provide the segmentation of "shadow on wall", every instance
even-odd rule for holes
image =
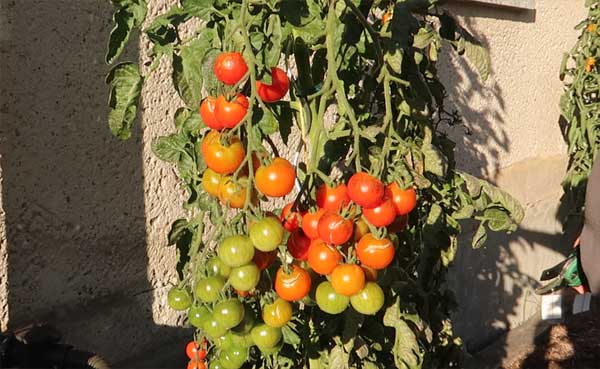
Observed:
[[[107,126],[107,119],[104,53],[113,8],[108,1],[36,0],[0,0],[0,15],[3,19],[0,35],[0,125],[3,198],[8,246],[8,282],[9,326],[15,328],[24,323],[42,318],[55,323],[70,344],[97,352],[113,363],[148,348],[149,344],[168,340],[181,333],[182,329],[157,326],[153,323],[151,294],[147,276],[147,266],[141,132],[137,130],[130,142],[120,142],[111,136]]]

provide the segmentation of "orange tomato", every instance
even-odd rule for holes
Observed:
[[[323,209],[319,209],[315,212],[308,212],[303,216],[302,221],[302,229],[306,235],[311,239],[315,239],[319,238],[318,229],[318,223],[320,219],[328,210]]]
[[[280,267],[276,274],[275,281],[275,290],[279,297],[287,301],[298,301],[308,295],[311,287],[311,278],[308,272],[303,268],[297,265],[291,265],[290,268],[289,273],[285,271],[284,266]]]
[[[219,186],[222,179],[222,176],[209,168],[204,171],[202,178],[202,186],[205,191],[211,195],[218,197],[219,195]]]
[[[290,193],[293,188],[296,178],[295,168],[286,159],[277,157],[268,165],[259,167],[255,174],[255,184],[257,189],[264,195],[272,197],[282,197]]]
[[[376,238],[370,233],[361,238],[356,247],[356,253],[359,260],[365,266],[378,270],[386,268],[393,261],[395,253],[395,248],[393,244],[390,240],[385,238],[379,239]]]
[[[416,206],[417,202],[417,197],[415,189],[411,187],[406,189],[402,189],[396,182],[394,182],[387,185],[385,189],[386,196],[391,199],[396,209],[397,215],[406,215],[410,213]]]
[[[238,137],[232,137],[229,143],[221,143],[221,134],[213,129],[204,138],[201,145],[201,152],[208,167],[219,174],[231,174],[240,166],[244,159],[246,152]]]
[[[330,245],[326,244],[323,240],[315,240],[311,242],[308,251],[307,260],[312,270],[322,275],[326,275],[332,272],[337,265],[341,262],[342,256],[338,250]]]
[[[363,270],[359,265],[353,264],[340,264],[331,272],[331,285],[337,293],[347,296],[351,296],[362,290],[365,284],[365,274]]]
[[[237,182],[238,183],[234,182],[232,176],[224,176],[221,181],[219,185],[219,193],[218,197],[223,204],[227,205],[232,208],[242,208],[246,202],[247,194],[246,186],[247,186],[247,178],[239,178]]]

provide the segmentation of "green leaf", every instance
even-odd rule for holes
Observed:
[[[264,135],[270,135],[278,131],[279,126],[277,121],[273,115],[269,110],[264,110],[260,109],[254,116],[258,121],[256,125]]]
[[[215,32],[211,29],[207,29],[196,39],[182,48],[179,55],[175,54],[173,58],[173,81],[176,89],[182,99],[190,109],[197,109],[202,99],[203,76],[202,61],[206,52],[212,44],[212,40]]]
[[[395,329],[395,334],[394,345],[392,351],[397,369],[398,368],[417,369],[422,367],[422,358],[417,338],[414,332],[402,318],[402,314],[400,310],[400,302],[398,297],[395,303],[386,309],[383,320],[384,325]]]
[[[301,339],[297,332],[291,328],[289,324],[282,327],[282,332],[283,338],[285,343],[295,346],[299,345],[301,343]]]
[[[106,79],[106,83],[110,86],[108,122],[112,133],[118,138],[124,140],[130,138],[132,125],[136,117],[141,89],[143,80],[140,74],[138,65],[130,62],[116,65],[109,73]]]
[[[414,36],[413,47],[417,48],[422,49],[428,46],[436,40],[437,33],[430,29],[424,27],[419,29],[418,33]]]
[[[170,134],[172,135],[159,137],[152,145],[152,149],[155,155],[161,159],[165,161],[174,163],[179,161],[182,154],[186,154],[185,148],[187,144],[188,140],[184,135],[178,134]]]
[[[434,146],[430,144],[424,144],[421,149],[424,156],[424,167],[425,171],[429,172],[435,175],[442,177],[447,173],[448,168],[448,164],[447,159],[439,149]]]
[[[331,349],[329,360],[329,368],[342,369],[349,369],[349,354],[345,352],[342,346],[337,345]]]
[[[514,224],[510,218],[509,214],[505,210],[497,208],[490,208],[485,210],[484,217],[487,219],[489,228],[494,231],[513,230]]]
[[[208,20],[208,17],[212,11],[212,7],[214,3],[214,0],[183,0],[182,3],[183,9],[188,13],[194,16],[204,20]]]
[[[441,251],[441,255],[442,263],[445,267],[447,267],[451,264],[454,259],[455,258],[458,247],[458,242],[457,237],[453,236],[450,236],[450,242],[447,248],[443,248]]]
[[[483,81],[487,80],[490,74],[491,70],[491,63],[489,53],[486,48],[479,44],[466,41],[465,46],[465,55],[469,61],[473,64],[477,71]]]
[[[186,219],[177,219],[172,223],[171,228],[168,234],[168,245],[173,245],[178,242],[180,238],[184,236],[185,232],[189,232],[188,228],[189,224]]]
[[[168,45],[177,41],[177,27],[182,23],[188,19],[187,13],[179,6],[173,6],[168,12],[157,17],[152,22],[145,30],[145,32],[153,43],[162,46]]]
[[[216,56],[220,54],[220,50],[212,48],[212,49],[207,50],[202,61],[202,72],[204,79],[204,88],[209,94],[214,95],[214,92],[220,87],[220,82],[216,78],[213,71],[213,66]]]
[[[472,247],[473,249],[477,249],[479,248],[486,242],[487,238],[487,233],[483,222],[481,222],[478,227],[473,237],[472,243]]]
[[[108,45],[108,50],[105,59],[107,64],[112,64],[120,55],[126,46],[133,30],[140,27],[146,16],[147,10],[147,5],[145,0],[135,0],[121,1],[113,0],[113,4],[119,7],[112,18],[115,25],[110,34]]]
[[[199,114],[196,110],[192,110],[182,107],[177,109],[174,117],[174,121],[176,128],[190,134],[195,137],[199,136],[201,131],[205,126]]]

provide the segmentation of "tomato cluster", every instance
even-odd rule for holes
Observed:
[[[296,168],[286,159],[279,157],[269,158],[267,153],[250,147],[238,130],[252,104],[240,89],[249,70],[240,53],[223,53],[215,59],[214,74],[229,93],[204,99],[198,112],[210,130],[201,138],[200,151],[207,168],[201,175],[202,188],[228,208],[246,209],[242,232],[231,227],[218,238],[215,250],[202,261],[191,281],[169,290],[168,303],[174,310],[187,311],[188,323],[198,329],[204,337],[200,345],[193,341],[185,349],[191,361],[187,368],[203,369],[210,358],[210,369],[238,369],[255,353],[270,355],[279,351],[283,345],[283,330],[295,314],[306,304],[315,305],[326,314],[340,314],[350,306],[360,314],[375,315],[384,306],[384,293],[377,281],[377,272],[393,264],[397,245],[385,235],[401,231],[406,226],[408,214],[416,207],[417,197],[414,188],[403,189],[396,181],[386,185],[376,177],[364,172],[354,173],[347,182],[331,186],[323,183],[284,207],[279,216],[261,211],[255,202],[261,195],[267,198],[281,198],[291,193],[296,183]],[[255,88],[260,99],[267,103],[277,101],[287,94],[289,82],[284,71],[276,67],[271,69],[271,84],[256,81]]]

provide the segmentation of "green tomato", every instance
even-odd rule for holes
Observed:
[[[174,287],[169,290],[167,298],[168,305],[173,309],[178,311],[182,311],[187,309],[191,306],[192,298],[188,290],[185,288]]]
[[[364,288],[356,294],[350,297],[350,301],[353,308],[358,312],[365,315],[373,315],[379,311],[383,307],[385,298],[384,293],[380,286],[374,282],[367,282]]]
[[[250,334],[238,334],[230,331],[223,336],[218,338],[214,342],[215,346],[224,350],[233,347],[244,347],[248,348],[253,344],[250,337]]]
[[[210,258],[207,262],[207,268],[210,275],[219,276],[225,278],[225,279],[229,277],[231,269],[231,267],[224,263],[218,256],[215,256]]]
[[[350,302],[350,297],[337,293],[333,288],[329,281],[324,281],[318,285],[316,292],[316,302],[319,308],[323,311],[330,314],[339,314],[345,310],[348,306]]]
[[[188,322],[196,328],[202,328],[206,320],[210,317],[210,313],[208,309],[204,306],[200,305],[193,305],[188,311]]]
[[[213,276],[199,280],[196,284],[195,289],[195,294],[197,298],[204,302],[210,303],[218,300],[226,282],[220,277]]]
[[[225,238],[218,247],[217,252],[219,259],[229,267],[238,267],[247,264],[253,259],[254,253],[254,247],[248,236],[236,235]]]
[[[249,334],[251,330],[255,325],[255,316],[254,312],[248,305],[244,305],[245,312],[244,313],[244,317],[241,323],[240,323],[235,327],[231,330],[239,334]]]
[[[252,242],[257,249],[264,252],[269,252],[274,250],[283,243],[284,233],[284,229],[279,220],[273,217],[266,217],[253,224],[249,228],[249,235]]]
[[[227,333],[227,329],[220,323],[211,315],[205,322],[203,327],[205,332],[207,336],[213,340],[225,335]]]
[[[250,263],[239,267],[233,268],[230,275],[229,280],[230,285],[235,289],[241,291],[249,291],[253,289],[258,285],[260,278],[260,271],[258,267],[254,263]]]
[[[221,364],[224,369],[239,369],[246,361],[248,357],[248,349],[245,347],[236,347],[235,346],[222,350],[219,356],[219,360]]]
[[[232,328],[236,326],[242,322],[245,313],[244,306],[239,300],[233,298],[223,301],[216,304],[213,310],[213,315],[216,320],[228,329]]]
[[[292,316],[293,311],[292,304],[289,302],[278,297],[273,303],[266,305],[263,309],[262,317],[264,322],[268,325],[272,327],[278,328],[282,327],[287,324],[290,320]]]
[[[255,345],[261,350],[266,349],[274,348],[282,339],[282,332],[280,328],[271,327],[265,324],[260,324],[253,328],[251,332],[252,339]]]
[[[283,340],[281,340],[275,347],[269,348],[263,348],[259,347],[259,351],[260,350],[262,354],[267,355],[272,355],[279,352],[282,348],[284,344]]]

